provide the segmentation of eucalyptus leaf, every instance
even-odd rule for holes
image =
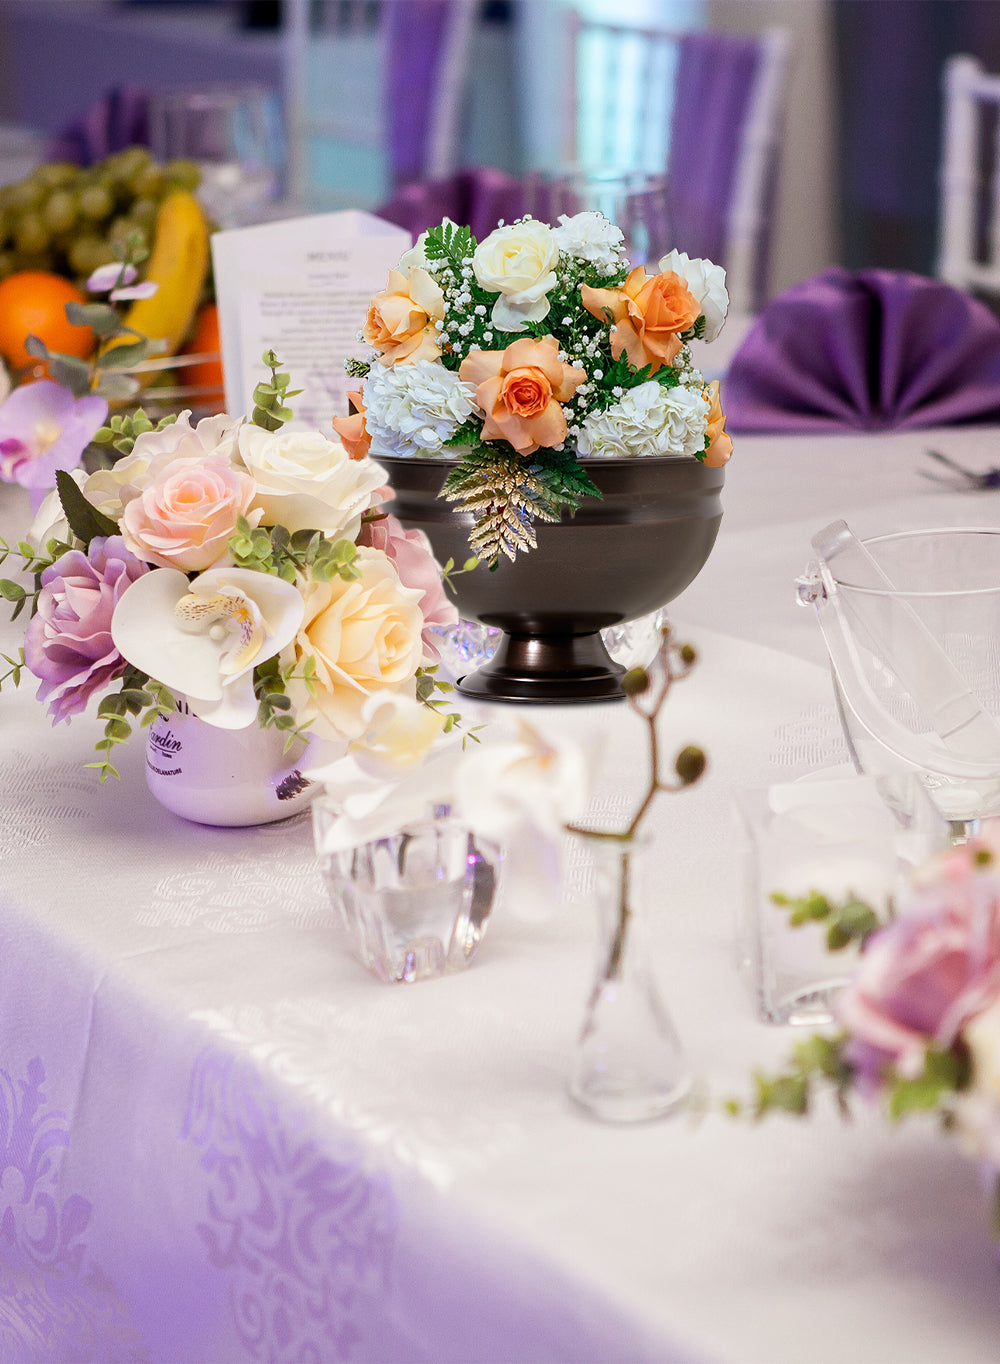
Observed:
[[[48,348],[40,338],[33,334],[29,334],[25,340],[24,346],[28,354],[36,358],[46,359],[49,354]]]
[[[82,397],[90,392],[90,369],[87,363],[75,357],[62,355],[50,354],[48,362],[51,375],[55,381],[71,391],[74,397]]]
[[[105,339],[115,334],[121,326],[117,311],[110,305],[103,303],[89,303],[81,304],[70,301],[65,306],[66,317],[72,324],[89,326],[99,338]]]
[[[133,342],[123,342],[99,354],[96,361],[98,368],[105,369],[123,370],[140,363],[148,358],[153,351],[150,342],[144,338]]]
[[[101,374],[95,387],[95,391],[98,395],[112,400],[127,399],[133,396],[140,388],[139,381],[131,375],[117,372],[106,372]]]

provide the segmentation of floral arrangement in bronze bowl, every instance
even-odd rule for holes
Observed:
[[[469,546],[484,568],[456,582],[459,612],[505,631],[493,661],[459,683],[464,692],[499,700],[584,701],[620,698],[622,669],[609,658],[599,631],[659,608],[688,586],[707,560],[720,524],[724,464],[732,453],[716,382],[707,383],[692,361],[688,341],[717,337],[729,307],[722,268],[673,250],[654,275],[629,266],[620,230],[598,213],[580,213],[554,227],[530,218],[498,228],[479,244],[468,229],[446,221],[421,237],[371,304],[361,335],[374,348],[371,360],[348,362],[362,386],[352,396],[354,414],[333,422],[348,449],[371,452],[390,473],[400,521],[425,530],[439,558],[459,562]]]

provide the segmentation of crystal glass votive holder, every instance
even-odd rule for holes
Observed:
[[[496,844],[477,838],[460,819],[446,814],[408,825],[397,832],[348,849],[331,847],[337,812],[321,799],[312,809],[322,872],[333,904],[338,910],[353,953],[370,972],[386,983],[408,983],[435,978],[463,969],[471,962],[485,934],[499,887],[502,852]]]
[[[845,777],[827,781],[784,784],[741,794],[736,803],[743,835],[745,880],[737,938],[739,962],[762,1022],[819,1026],[832,1022],[834,998],[848,981],[857,963],[857,948],[831,952],[826,944],[826,927],[814,922],[792,927],[788,908],[772,902],[772,892],[797,897],[816,891],[838,901],[852,894],[867,902],[881,918],[885,917],[901,871],[896,822],[872,778]]]

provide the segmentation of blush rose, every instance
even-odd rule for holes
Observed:
[[[166,464],[152,482],[125,506],[120,525],[125,544],[137,556],[160,567],[176,568],[186,572],[202,572],[222,560],[241,514],[256,526],[262,512],[249,510],[256,493],[256,483],[250,475],[233,468],[227,457],[215,456],[200,461],[183,459]]]

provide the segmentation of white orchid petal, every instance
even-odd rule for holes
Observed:
[[[137,579],[121,598],[112,619],[112,637],[120,653],[136,667],[162,682],[167,688],[199,704],[224,702],[224,691],[231,695],[218,714],[224,718],[235,698],[252,694],[252,668],[272,657],[294,639],[305,613],[302,598],[296,587],[270,575],[250,570],[219,567],[207,571],[190,582],[181,570],[159,568]],[[175,610],[179,601],[189,595],[211,600],[216,595],[242,597],[253,603],[266,636],[263,643],[246,663],[238,665],[229,630],[222,630],[222,638],[215,638],[211,631],[195,634],[184,628]],[[223,727],[240,727],[222,717],[211,721]],[[233,691],[234,683],[242,678],[244,684]]]
[[[220,670],[224,677],[238,676],[255,662],[266,639],[259,609],[242,591],[203,596],[188,592],[175,606],[175,617],[180,628],[187,633],[206,633],[223,646],[220,659]]]
[[[252,675],[248,674],[223,687],[221,696],[216,700],[206,700],[190,696],[186,698],[190,709],[195,715],[218,728],[229,729],[247,728],[256,721],[258,705],[253,689]]]

